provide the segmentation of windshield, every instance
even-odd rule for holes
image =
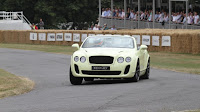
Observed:
[[[83,43],[82,48],[98,48],[96,47],[101,48],[134,48],[134,43],[132,38],[130,37],[117,37],[105,36],[107,37],[103,36],[102,37],[100,36],[96,37],[91,37],[87,38],[87,40]]]

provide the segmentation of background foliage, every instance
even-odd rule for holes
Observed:
[[[45,23],[45,28],[50,28],[55,29],[58,27],[56,26],[59,22],[60,23],[74,22],[75,25],[80,26],[84,23],[91,24],[91,22],[94,22],[95,23],[98,17],[98,0],[0,0],[0,11],[23,11],[25,16],[26,16],[31,23],[39,23],[39,19],[42,18]],[[107,0],[103,0],[105,1]]]

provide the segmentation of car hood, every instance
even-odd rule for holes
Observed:
[[[126,56],[130,54],[131,55],[132,53],[132,56],[135,50],[134,49],[124,48],[81,48],[80,50],[76,52],[78,55],[84,54],[86,56],[113,56],[113,57],[117,56],[121,56],[126,55]]]

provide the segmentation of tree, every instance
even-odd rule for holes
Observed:
[[[94,0],[33,0],[0,0],[0,9],[3,11],[23,11],[25,16],[26,16],[31,23],[38,23],[40,18],[42,18],[45,23],[45,28],[50,28],[55,29],[57,28],[57,24],[61,23],[72,22],[78,25],[82,24],[86,22],[88,23],[95,22],[98,16],[98,1]]]

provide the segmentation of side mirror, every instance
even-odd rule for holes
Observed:
[[[145,45],[141,45],[140,48],[140,50],[146,50],[148,47]]]
[[[72,47],[74,47],[78,49],[79,49],[79,45],[77,44],[73,44]]]

